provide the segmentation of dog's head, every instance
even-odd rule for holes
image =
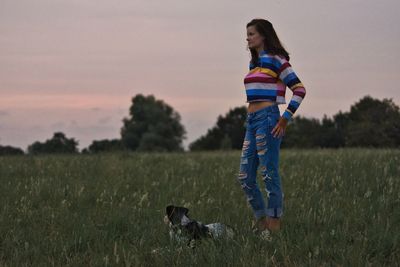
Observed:
[[[164,221],[169,224],[170,230],[170,237],[177,239],[181,239],[180,234],[188,238],[188,242],[207,236],[208,228],[200,222],[191,219],[187,216],[189,211],[187,208],[170,205],[166,207],[166,215]],[[192,246],[193,244],[189,245]]]
[[[185,225],[191,221],[187,214],[188,214],[189,210],[187,208],[174,206],[172,205],[170,205],[166,207],[166,217],[171,224],[175,226],[180,225]]]

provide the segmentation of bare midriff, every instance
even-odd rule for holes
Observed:
[[[263,101],[258,101],[256,102],[250,102],[248,106],[247,111],[251,113],[259,110],[268,106],[274,105],[276,104],[275,102]]]

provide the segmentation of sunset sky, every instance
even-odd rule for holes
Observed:
[[[400,66],[400,1],[345,0],[325,1],[311,0],[293,1],[174,0],[0,0],[0,145],[10,145],[26,149],[29,144],[51,138],[54,132],[61,131],[79,141],[79,149],[87,147],[94,140],[119,138],[123,118],[127,116],[132,97],[139,93],[146,95],[152,94],[158,99],[162,99],[180,113],[187,132],[186,145],[202,135],[215,124],[217,116],[246,103],[243,79],[248,69],[249,53],[246,49],[246,23],[257,17],[270,20],[291,56],[291,64],[305,86],[308,93],[295,115],[320,118],[325,114],[331,116],[340,110],[348,111],[351,105],[367,94],[379,99],[391,98],[400,106],[400,89],[398,85]],[[287,88],[286,99],[288,103],[293,93]],[[280,105],[281,113],[287,105]]]

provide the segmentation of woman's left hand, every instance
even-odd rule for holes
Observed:
[[[282,117],[280,117],[279,120],[276,125],[273,129],[271,133],[272,133],[275,138],[278,137],[280,138],[284,136],[285,134],[286,127],[288,122],[286,118]]]

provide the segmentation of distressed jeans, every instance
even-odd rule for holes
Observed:
[[[283,196],[280,176],[279,173],[279,151],[282,138],[274,137],[271,132],[277,123],[280,117],[279,109],[277,105],[272,105],[252,113],[247,113],[246,126],[246,133],[243,144],[238,179],[257,220],[261,217],[266,216],[277,218],[281,217],[283,213]],[[264,198],[257,183],[257,172],[259,165],[265,188],[266,195],[268,202],[265,206]]]

